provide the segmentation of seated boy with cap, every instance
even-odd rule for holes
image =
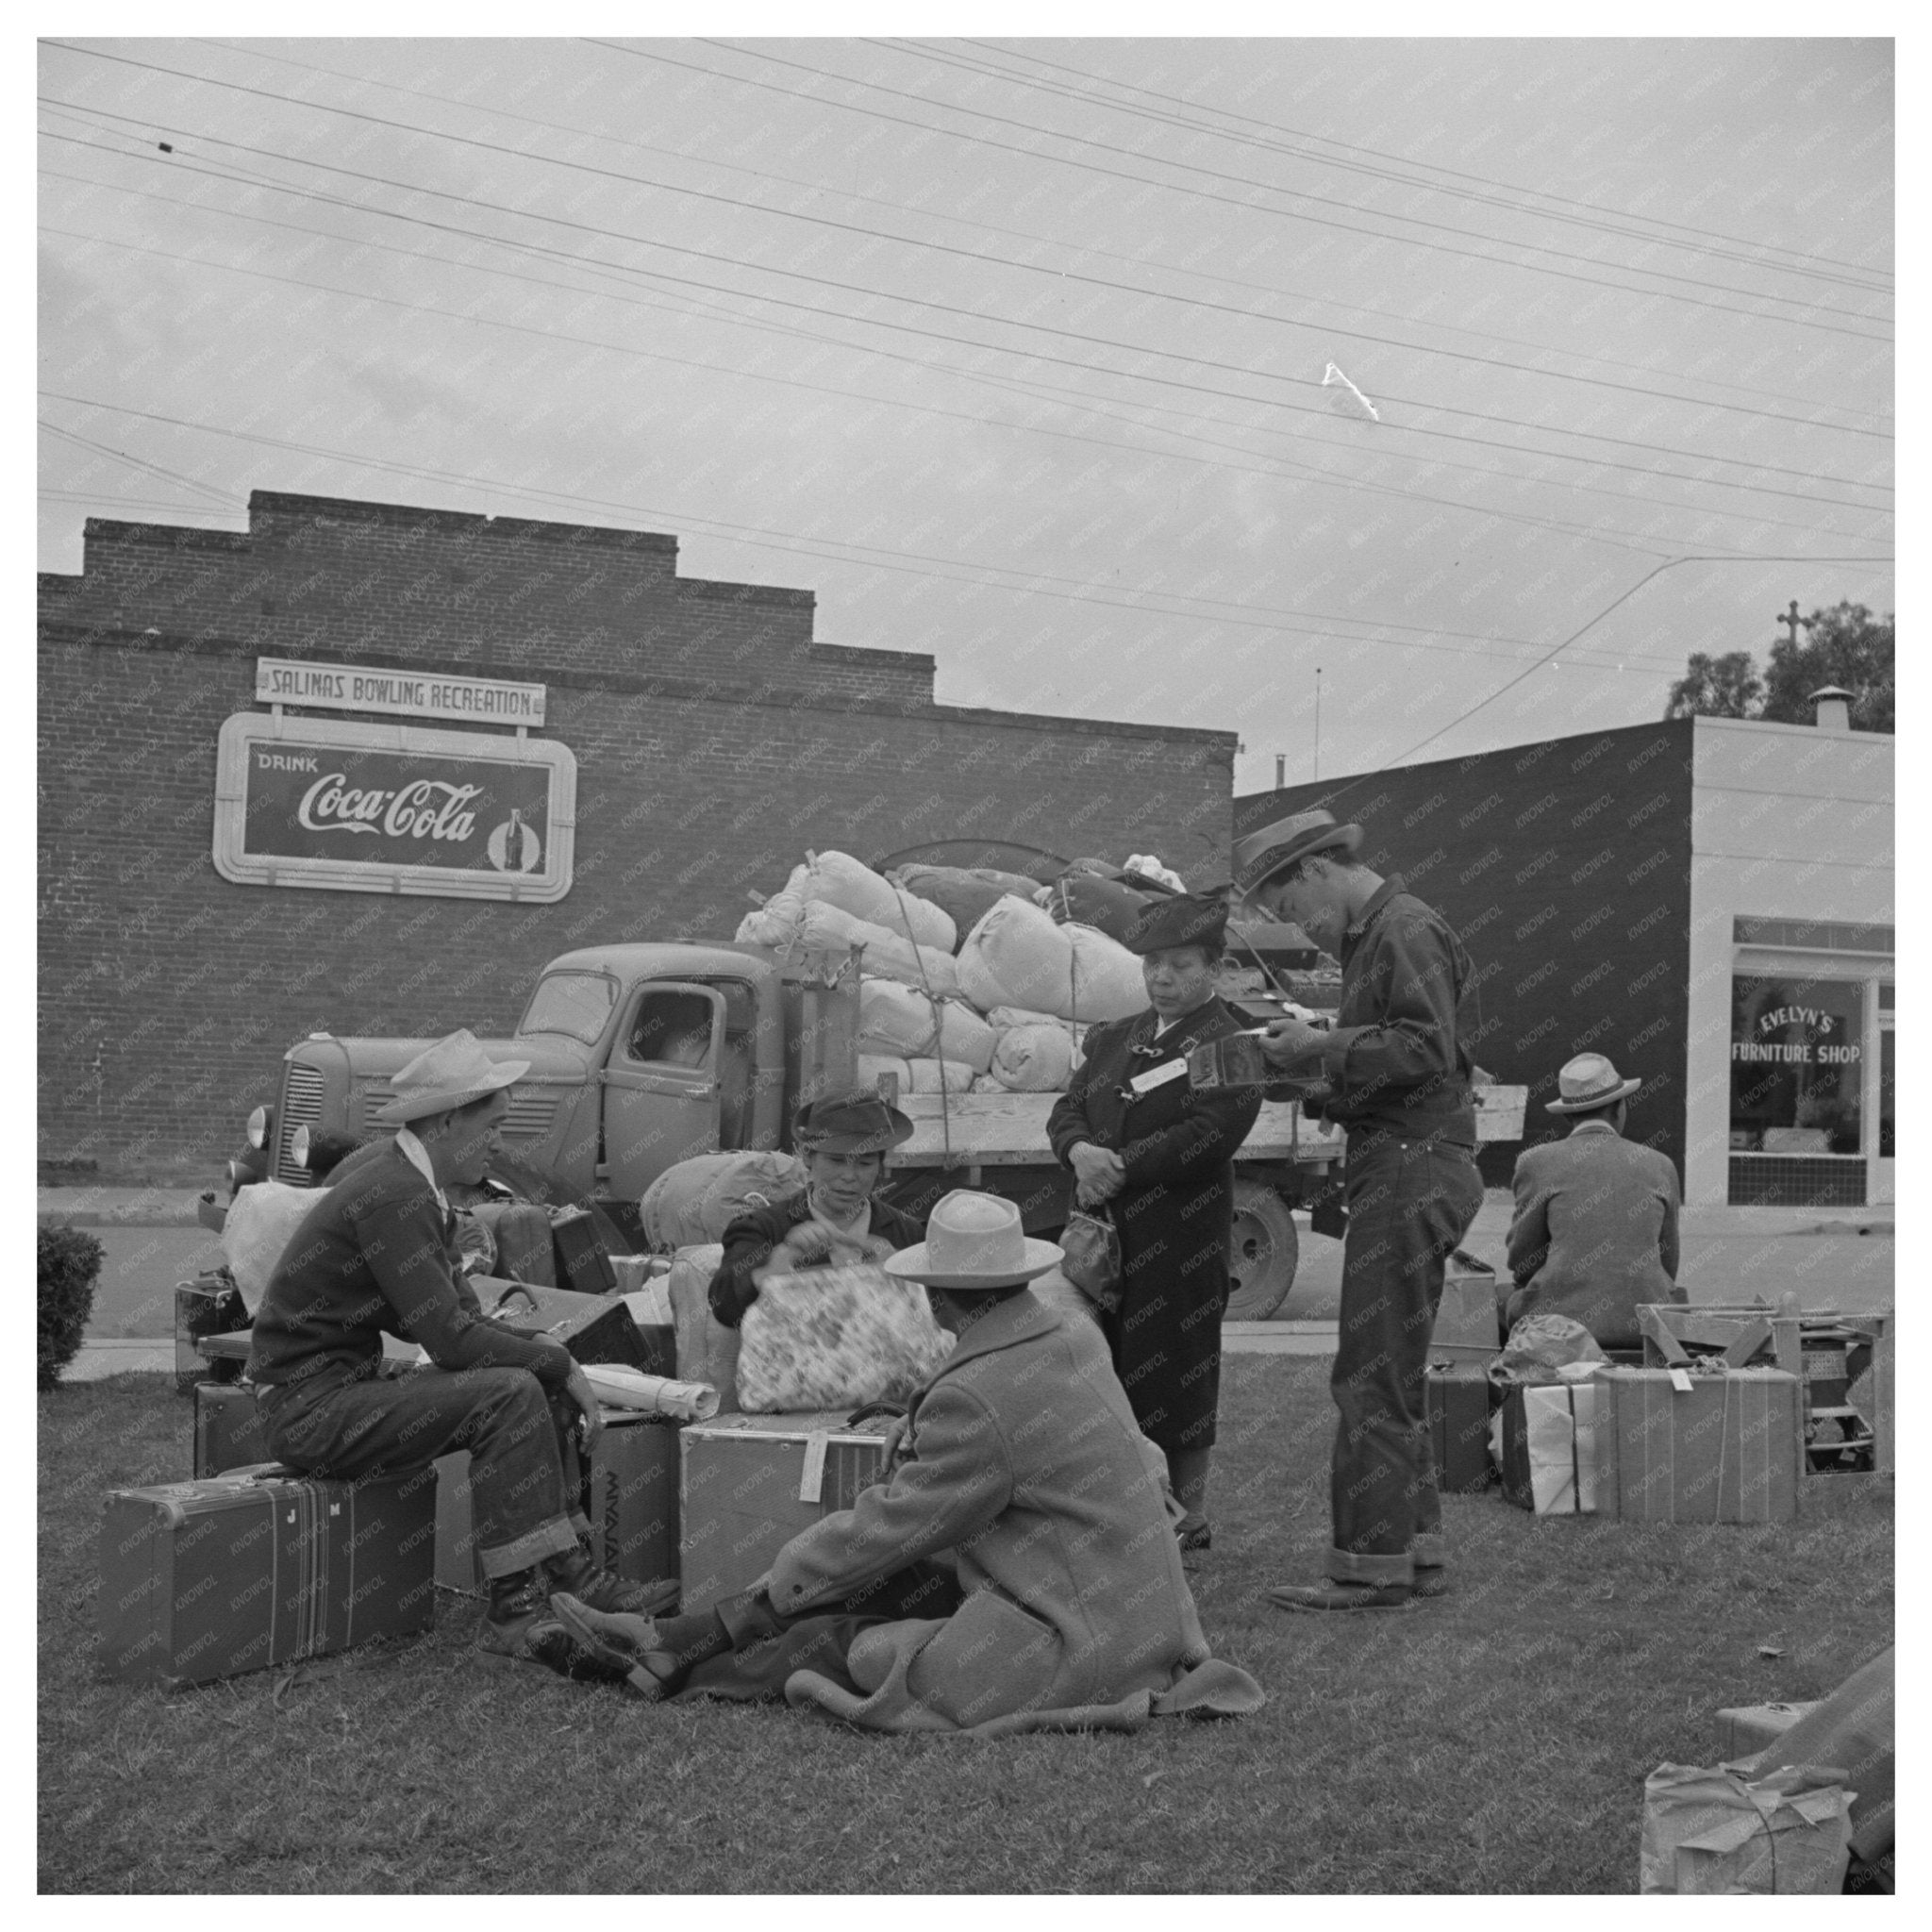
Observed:
[[[552,1610],[593,1663],[646,1699],[704,1694],[735,1699],[777,1698],[884,1732],[1123,1726],[1172,1709],[1233,1715],[1259,1707],[1262,1693],[1247,1674],[1211,1659],[1181,1567],[1158,1452],[1141,1434],[1096,1329],[1085,1320],[1063,1321],[1026,1290],[1060,1258],[1054,1244],[1024,1238],[1016,1206],[996,1196],[956,1190],[934,1208],[927,1240],[885,1260],[887,1272],[924,1286],[936,1321],[959,1339],[888,1440],[887,1479],[785,1544],[760,1585],[707,1609],[666,1619],[604,1613],[560,1592]]]

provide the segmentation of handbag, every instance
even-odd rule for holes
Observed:
[[[1106,1314],[1118,1310],[1124,1291],[1121,1241],[1109,1208],[1104,1204],[1091,1210],[1075,1208],[1070,1215],[1059,1241],[1063,1256],[1061,1274]]]

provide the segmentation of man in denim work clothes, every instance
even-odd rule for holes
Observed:
[[[1269,1597],[1284,1609],[1390,1609],[1446,1589],[1440,1502],[1424,1408],[1424,1374],[1445,1264],[1481,1207],[1469,1055],[1458,1040],[1457,1014],[1471,965],[1457,938],[1435,909],[1356,860],[1362,831],[1318,808],[1262,828],[1236,844],[1237,884],[1273,917],[1295,924],[1342,965],[1342,998],[1334,1028],[1323,1033],[1291,1017],[1272,1021],[1262,1050],[1272,1066],[1323,1082],[1313,1107],[1347,1129],[1345,1173],[1347,1213],[1339,1343],[1330,1387],[1340,1415],[1331,1472],[1332,1542],[1325,1584],[1280,1586]]]

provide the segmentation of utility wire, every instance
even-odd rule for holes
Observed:
[[[936,221],[1067,252],[1069,245],[1053,237],[971,219],[858,192],[525,114],[492,104],[479,103],[262,50],[212,37],[205,42],[247,58],[281,65],[578,138],[588,133],[608,144],[803,190],[813,194],[882,208],[918,220]],[[1859,428],[1596,376],[1445,346],[1373,334],[1329,324],[1302,324],[1290,316],[1282,321],[1341,337],[1539,377],[1680,402],[1696,408],[1754,415],[1770,421],[1890,441],[1890,432]],[[1654,376],[1671,372],[1609,357],[1567,350],[1487,330],[1478,332],[1453,324],[1328,298],[1297,296],[1270,285],[1082,243],[1074,253],[1179,276],[1196,283],[1246,290],[1278,300],[1299,301],[1311,307],[1430,327],[1508,346]],[[1737,392],[1885,421],[1884,414],[1705,375],[1690,379]],[[289,96],[296,105],[322,105]]]
[[[757,264],[715,251],[695,249],[631,233],[510,207],[322,161],[308,160],[275,150],[203,135],[211,144],[406,192],[418,193],[589,234],[808,284],[845,293],[880,299],[1004,328],[1038,333],[1139,357],[1157,355],[1163,359],[1235,375],[1307,388],[1323,387],[1308,380],[1194,355],[1149,349],[1142,345],[1049,325],[1015,321],[981,310],[798,271]],[[1720,489],[1872,512],[1875,507],[1846,499],[1723,478],[1689,476],[1655,466],[1627,463],[1608,458],[1531,448],[1499,439],[1410,425],[1384,424],[1380,427],[1407,434],[1498,449],[1506,453],[1627,472],[1653,479],[1666,478],[1707,489]],[[1134,379],[1211,394],[1235,395],[1241,400],[1326,420],[1331,411],[1317,405],[1297,403],[1282,398],[1259,398],[1147,373],[1109,371]],[[1001,354],[1002,346],[874,318],[861,318],[870,326],[906,330]],[[1091,365],[1030,350],[1039,359],[1064,361],[1081,369]],[[104,109],[92,109],[116,121],[133,120]],[[1664,454],[1697,455],[1646,443]],[[45,138],[69,142],[74,138],[50,133]],[[52,105],[70,109],[75,104],[56,100]],[[825,311],[799,304],[809,312],[823,315]],[[1853,482],[1850,487],[1885,488]],[[1719,458],[1740,464],[1743,459]]]
[[[298,441],[229,428],[44,389],[42,399],[124,415],[171,426],[405,475],[544,500],[613,510],[629,518],[647,517],[683,526],[708,526],[737,540],[752,539],[766,547],[857,567],[889,570],[986,589],[1119,608],[1140,615],[1203,621],[1192,612],[1153,609],[1086,591],[1074,592],[987,582],[984,577],[959,577],[901,559],[960,565],[976,572],[1006,567],[978,565],[956,558],[923,558],[921,553],[878,551],[854,558],[825,547],[840,541],[804,538],[792,533],[462,474],[431,466],[364,456]],[[1304,631],[1259,617],[1215,616],[1205,621],[1280,634],[1284,631],[1316,637],[1325,643],[1397,649],[1429,648],[1463,657],[1494,657],[1502,654],[1403,639],[1360,638],[1318,631]],[[1010,575],[1038,576],[1042,574],[1008,570]],[[871,552],[872,546],[847,544],[843,548]],[[1617,662],[1638,661],[1632,654],[1621,654]]]
[[[1374,166],[1291,145],[1291,142],[1239,133],[1206,123],[1139,110],[1126,103],[1081,90],[1053,89],[1146,119],[1187,127],[1331,166],[1522,213],[1690,251],[1712,253],[1724,258],[1801,274],[1808,273],[1795,263],[1812,262],[1824,267],[1894,279],[1890,271],[1717,231],[1513,184],[1268,122],[1224,108],[1213,107],[1062,63],[968,38],[962,43],[1006,58],[1024,61],[1128,94],[1239,123],[1270,136],[1320,143],[1391,166]],[[1010,68],[985,64],[968,69],[1032,86],[1042,85],[1033,76]],[[1641,222],[1695,239],[1682,242],[1615,225],[1622,222]],[[942,55],[924,42],[890,42],[881,44],[909,47],[930,58],[964,65],[952,54]],[[1579,216],[1532,207],[1502,197],[1516,194],[1583,211]],[[1391,171],[1394,169],[1417,169],[1474,185],[1468,188],[1448,187],[1415,175]],[[1793,256],[1794,265],[1762,261],[1765,253]],[[1850,281],[1849,286],[1872,288],[1872,284]],[[1845,277],[1829,275],[1817,278],[1840,281]],[[1727,246],[1711,249],[1713,241]]]
[[[1672,300],[1716,310],[1872,341],[1890,341],[1890,337],[1802,317],[1778,316],[1675,291],[1637,289],[1629,285],[1536,263],[1521,262],[1422,238],[1396,236],[1328,218],[1258,207],[1254,202],[1054,154],[894,114],[818,93],[807,92],[683,60],[660,52],[592,38],[591,43],[620,53],[655,61],[739,85],[757,87],[791,99],[837,108],[912,128],[924,135],[938,134],[1019,155],[1036,162],[1042,160],[1150,187],[1240,208],[1250,213],[1262,212],[1338,229],[1401,245],[1423,247],[1495,266],[1505,266],[1653,299]],[[997,122],[1006,119],[871,82],[859,81],[751,48],[707,40],[703,43],[749,58],[766,60],[811,75],[913,100],[925,107],[950,107],[952,111]],[[1062,135],[1054,138],[1141,159],[1133,150],[1114,148],[1078,137]],[[1805,303],[1815,310],[1857,321],[1885,321],[1824,305]],[[1751,291],[1731,291],[1754,299],[1796,303],[1799,298],[1751,295]],[[1243,177],[1219,176],[1259,188],[1268,192],[1285,193],[1264,182],[1246,183]],[[1193,169],[1188,163],[1165,161],[1157,164],[1212,175],[1214,171]],[[1041,131],[1021,122],[1005,122],[1036,134]]]
[[[1266,452],[1250,452],[1241,445],[1224,442],[1218,439],[1202,437],[1195,433],[1160,428],[1158,433],[1173,436],[1179,435],[1206,446],[1241,455],[1256,455],[1263,462],[1276,467],[1257,471],[1252,463],[1235,464],[1214,462],[1212,466],[1277,477],[1282,468],[1327,486],[1361,490],[1440,505],[1471,514],[1564,532],[1601,546],[1624,548],[1631,547],[1617,541],[1613,533],[1601,527],[1576,525],[1561,519],[1525,515],[1522,512],[1491,508],[1460,500],[1437,496],[1433,493],[1411,487],[1390,488],[1357,479],[1341,477],[1332,472],[1304,463],[1296,463]],[[308,191],[296,190],[262,176],[259,184],[298,198],[339,207],[359,213],[374,213],[469,238],[482,240],[494,245],[540,256],[554,256],[575,268],[584,268],[581,258],[544,248],[540,244],[511,242],[473,230],[427,221],[419,217],[406,217]],[[396,299],[343,290],[328,284],[275,275],[272,272],[214,262],[196,257],[175,257],[199,267],[213,267],[228,273],[243,274],[340,294],[360,302],[375,302],[445,315],[451,311],[429,308],[426,305],[405,304]],[[1059,389],[1062,394],[1079,397],[1081,392],[1051,385],[1029,384],[981,375],[977,375],[921,358],[900,356],[892,351],[873,347],[864,351],[868,356],[904,361],[925,372],[937,370],[979,386],[1024,393],[1040,388]],[[1097,443],[1102,446],[1132,449],[1136,453],[1200,463],[1213,460],[1176,451],[1149,451],[1141,445],[1123,445],[1114,439],[1086,437],[1076,432],[1057,430],[1037,425],[1005,425],[1009,429]],[[630,349],[586,337],[558,336],[556,331],[531,329],[528,325],[494,322],[490,319],[460,314],[455,319],[480,322],[485,325],[525,333],[544,334],[621,353],[650,355],[655,352]],[[1490,475],[1517,485],[1532,479],[1487,466],[1439,460],[1436,466],[1464,470],[1475,475]],[[272,218],[247,214],[196,203],[180,204],[207,212],[282,226],[292,226],[296,232],[313,234],[318,232],[294,225],[275,223]],[[1623,505],[1637,501],[1626,492],[1606,490],[1593,485],[1574,483],[1565,486],[1568,491],[1605,496]],[[1082,398],[1074,405],[1091,413],[1144,429],[1148,426],[1099,407],[1095,402]],[[73,236],[86,242],[105,241],[105,245],[170,257],[173,251],[158,250],[145,245],[108,241],[104,238]],[[1807,531],[1815,526],[1795,524],[1791,520],[1749,512],[1753,524],[1786,526]],[[848,350],[856,346],[811,330],[779,329],[778,333],[796,334]],[[175,165],[223,180],[236,178],[223,171],[198,168],[185,157],[177,156]],[[513,279],[540,281],[543,278],[517,276],[511,272],[473,264],[447,264],[475,268],[479,273],[509,275]],[[777,301],[781,298],[745,294],[733,291],[723,291],[737,299],[762,302]],[[175,198],[156,195],[150,191],[126,189],[116,185],[112,192],[128,192],[171,202]],[[1161,406],[1142,403],[1135,407],[1169,414],[1181,414],[1185,420],[1195,420],[1179,411],[1162,409]],[[1740,518],[1748,513],[1710,508],[1696,513]],[[725,315],[736,325],[770,329],[772,325],[744,322]],[[56,170],[45,168],[44,172],[61,178],[79,179],[93,187],[108,185],[92,182],[85,177],[67,177]],[[386,249],[389,245],[366,241],[350,245]],[[933,408],[936,414],[953,414],[929,406],[892,404],[896,407]],[[766,377],[746,370],[755,379],[783,381],[787,378]],[[806,312],[819,317],[824,312],[807,306]],[[685,359],[662,355],[658,358],[677,362]],[[716,285],[698,283],[691,286],[712,290]],[[628,271],[637,275],[653,275],[658,272]],[[424,259],[444,261],[446,258],[423,256]],[[1656,539],[1646,538],[1639,540],[1644,545],[1656,542]],[[604,299],[628,301],[636,298],[610,296]],[[74,142],[80,146],[96,147],[96,142]],[[117,149],[99,149],[109,154],[121,154]],[[404,255],[417,255],[419,251],[400,250]],[[883,401],[888,399],[867,396],[865,400]],[[968,420],[984,423],[987,419],[974,417]],[[69,137],[53,136],[49,138],[69,141]],[[801,387],[815,388],[820,386],[801,383]],[[1252,402],[1258,400],[1242,397],[1236,399]],[[1219,422],[1223,419],[1210,417],[1205,420]],[[708,370],[716,365],[699,364]],[[683,278],[667,277],[675,283]],[[72,236],[74,231],[58,231]],[[146,158],[127,155],[127,158]],[[1120,375],[1124,372],[1103,372]]]

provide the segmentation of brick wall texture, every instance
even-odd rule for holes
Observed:
[[[257,492],[246,535],[90,521],[81,575],[41,577],[39,659],[39,1129],[42,1158],[102,1162],[225,1155],[249,1107],[275,1093],[281,1052],[307,1031],[424,1037],[466,1024],[484,1036],[508,1032],[540,967],[566,948],[609,939],[728,938],[756,892],[774,891],[808,846],[874,858],[919,842],[961,838],[1014,841],[1068,856],[1155,851],[1192,876],[1226,875],[1234,736],[935,706],[930,657],[815,643],[811,592],[678,578],[673,537]],[[211,860],[217,732],[228,715],[251,710],[258,654],[511,677],[548,685],[546,737],[568,744],[578,761],[575,885],[551,907],[229,884]]]
[[[1237,835],[1317,805],[1364,828],[1360,860],[1381,874],[1401,873],[1408,888],[1438,908],[1460,935],[1476,967],[1476,985],[1465,1011],[1479,1063],[1503,1082],[1530,1088],[1524,1145],[1567,1131],[1545,1108],[1563,1062],[1585,1050],[1607,1054],[1624,1076],[1642,1078],[1626,1130],[1683,1165],[1689,981],[1692,721],[1687,719],[1569,737],[1363,776],[1335,778],[1236,800]],[[1496,1144],[1482,1154],[1485,1177],[1506,1184],[1520,1148]]]

